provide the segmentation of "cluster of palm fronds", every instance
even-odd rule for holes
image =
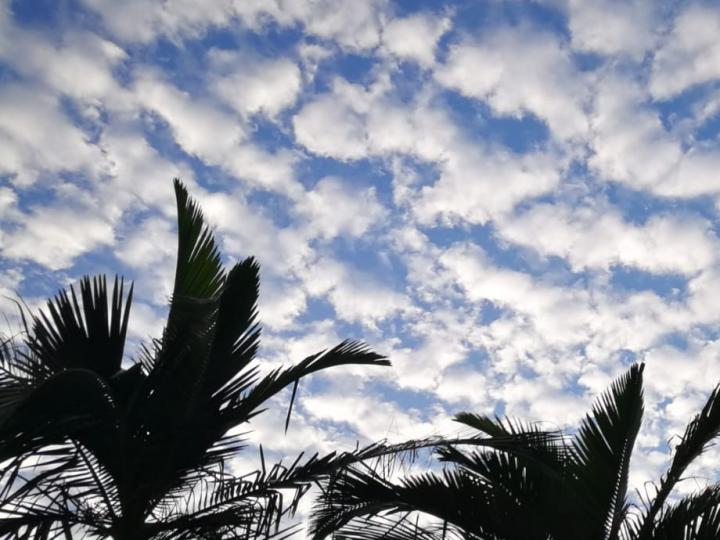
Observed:
[[[310,529],[317,540],[331,534],[347,540],[439,540],[446,537],[485,540],[714,540],[720,539],[720,484],[711,485],[698,493],[669,502],[668,497],[694,459],[703,452],[720,431],[720,386],[713,391],[701,412],[690,421],[676,449],[668,471],[651,490],[639,494],[637,504],[631,502],[627,492],[630,460],[643,415],[642,364],[635,364],[601,396],[573,436],[557,431],[544,431],[530,424],[467,413],[458,414],[455,420],[477,432],[476,440],[465,440],[460,444],[439,444],[435,454],[445,467],[441,472],[410,475],[394,483],[371,468],[354,465],[323,481],[323,493],[317,501]],[[418,511],[436,519],[423,526],[412,519]]]
[[[235,428],[259,414],[270,397],[312,373],[344,364],[388,365],[388,361],[358,343],[348,341],[287,368],[280,368],[263,375],[254,361],[260,333],[257,322],[258,264],[250,257],[225,272],[212,234],[183,185],[176,181],[179,244],[175,282],[166,326],[161,337],[142,349],[141,357],[129,366],[122,364],[132,295],[117,278],[109,291],[104,278],[82,279],[78,291],[61,292],[40,315],[25,319],[23,340],[5,340],[0,351],[0,458],[3,462],[0,497],[0,534],[41,538],[85,534],[127,539],[254,537],[278,532],[279,517],[292,510],[310,482],[355,459],[366,457],[381,448],[376,445],[354,452],[301,459],[289,466],[277,465],[253,475],[235,478],[226,471],[225,462],[243,448],[244,441]],[[296,494],[285,502],[282,495],[289,489]]]
[[[455,419],[475,432],[466,438],[415,440],[393,446],[377,443],[354,451],[297,459],[291,464],[266,465],[263,456],[259,470],[238,477],[228,472],[227,462],[247,444],[237,429],[262,411],[268,400],[287,387],[293,387],[285,425],[286,431],[299,380],[312,373],[345,364],[388,365],[388,361],[356,342],[345,342],[293,365],[262,374],[255,360],[260,332],[257,320],[258,266],[251,257],[224,271],[212,233],[182,184],[175,182],[178,211],[178,261],[166,328],[133,362],[123,358],[133,289],[116,278],[109,291],[105,278],[83,278],[78,289],[60,293],[39,315],[21,318],[24,330],[20,338],[0,342],[0,536],[43,539],[87,536],[118,539],[255,538],[292,534],[281,519],[296,509],[299,500],[315,481],[321,489],[310,524],[310,533],[318,540],[330,535],[347,540],[712,540],[720,538],[720,485],[713,485],[693,495],[674,499],[670,496],[687,469],[720,432],[720,389],[716,389],[684,432],[666,475],[634,505],[627,494],[630,460],[643,415],[642,364],[633,366],[602,395],[573,436],[522,422],[464,413]],[[398,456],[424,448],[433,449],[443,470],[393,479],[386,471],[368,465],[368,461],[383,456]]]

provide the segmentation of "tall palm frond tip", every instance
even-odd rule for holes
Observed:
[[[347,341],[293,365],[262,374],[254,361],[261,335],[258,320],[259,265],[250,257],[225,270],[212,231],[182,182],[174,180],[178,217],[178,259],[167,322],[161,336],[142,348],[137,361],[123,359],[133,292],[117,276],[109,289],[105,277],[83,278],[78,287],[60,292],[40,314],[30,317],[23,312],[24,340],[4,341],[0,351],[0,457],[5,461],[0,478],[0,534],[48,537],[85,532],[97,537],[130,538],[247,538],[281,531],[278,519],[297,505],[297,496],[284,505],[282,491],[292,489],[301,496],[310,482],[382,448],[378,445],[352,452],[299,459],[291,465],[276,464],[252,476],[232,477],[224,466],[246,443],[233,429],[262,412],[269,399],[287,387],[294,387],[287,420],[298,382],[307,375],[336,366],[351,364],[388,365],[388,361],[359,342]]]
[[[702,410],[689,423],[675,450],[670,466],[650,495],[641,496],[640,506],[632,504],[627,492],[630,461],[643,416],[643,364],[634,364],[599,397],[572,437],[557,431],[544,431],[531,424],[470,413],[460,413],[454,419],[478,432],[477,440],[437,442],[436,455],[445,468],[441,473],[431,472],[392,481],[369,467],[352,466],[323,482],[324,490],[316,502],[310,528],[315,539],[331,535],[350,540],[399,539],[411,534],[423,539],[448,534],[472,539],[519,540],[707,540],[720,538],[720,484],[714,484],[697,493],[678,498],[669,505],[669,495],[689,465],[720,432],[720,386],[714,389]],[[412,517],[420,513],[428,517],[421,523]]]

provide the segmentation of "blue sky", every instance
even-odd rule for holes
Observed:
[[[457,411],[502,412],[564,426],[576,422],[592,398],[634,360],[646,360],[646,419],[634,464],[634,485],[656,475],[666,458],[666,441],[679,432],[720,377],[718,210],[720,206],[720,11],[715,2],[577,0],[437,2],[326,0],[175,2],[91,0],[0,2],[0,289],[35,304],[87,273],[120,273],[136,280],[137,298],[131,320],[133,344],[160,331],[174,264],[174,206],[171,179],[179,175],[201,202],[229,261],[255,254],[262,265],[261,313],[265,328],[262,356],[266,366],[296,360],[347,337],[362,338],[394,361],[392,370],[348,369],[314,379],[303,388],[288,437],[276,437],[285,415],[282,407],[257,419],[255,432],[277,456],[307,448],[330,450],[385,436],[395,439],[454,431],[450,418]],[[709,453],[695,473],[706,477],[715,456]]]

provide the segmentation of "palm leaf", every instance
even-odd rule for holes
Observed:
[[[174,183],[178,215],[178,252],[173,297],[212,298],[219,294],[225,279],[225,275],[222,265],[219,252],[215,243],[212,232],[205,223],[202,212],[196,202],[190,198],[186,188],[179,180],[175,178]]]
[[[700,412],[689,422],[679,443],[675,448],[673,459],[669,469],[662,478],[654,498],[648,506],[642,517],[642,521],[637,537],[642,540],[648,538],[656,517],[661,511],[669,495],[687,468],[707,447],[710,443],[720,432],[720,384],[713,391]]]
[[[578,488],[587,491],[588,499],[593,501],[595,508],[593,514],[587,516],[588,538],[611,540],[616,538],[627,513],[626,495],[630,458],[641,423],[643,411],[642,373],[644,364],[635,364],[623,375],[614,381],[610,388],[594,403],[591,413],[584,418],[573,441],[573,472],[579,481]]]
[[[70,294],[62,290],[47,306],[48,314],[43,313],[33,319],[32,331],[28,337],[28,346],[41,362],[53,372],[72,368],[89,369],[108,379],[120,370],[123,354],[132,297],[132,285],[124,300],[124,283],[116,277],[112,290],[112,298],[108,297],[105,277],[85,278],[80,281],[80,302],[74,288],[70,286]]]
[[[479,540],[479,538],[446,523],[427,523],[419,524],[418,516],[411,513],[405,513],[399,517],[382,515],[365,518],[357,518],[352,520],[332,535],[334,540]]]
[[[243,394],[239,392],[248,387],[249,381],[241,377],[218,392],[217,399],[227,402],[228,406],[223,411],[223,415],[226,419],[227,428],[249,420],[260,412],[259,407],[276,394],[288,386],[313,373],[333,367],[345,365],[364,365],[387,366],[391,363],[383,356],[373,352],[365,345],[359,342],[346,340],[329,350],[311,355],[290,368],[279,368],[271,372],[258,381],[252,389]]]
[[[720,536],[720,485],[715,485],[705,489],[701,492],[684,498],[667,509],[653,525],[648,534],[647,538],[654,540],[717,540]]]
[[[115,410],[110,388],[95,372],[85,369],[67,369],[56,374],[36,386],[17,396],[16,404],[4,403],[6,411],[0,424],[0,459],[6,459],[44,446],[62,443],[69,437],[73,437],[92,447],[97,451],[113,443],[108,430],[113,423]]]
[[[425,513],[461,530],[470,537],[474,536],[485,539],[505,538],[509,528],[524,526],[522,522],[513,519],[512,508],[505,507],[495,496],[491,486],[479,479],[460,470],[446,470],[439,474],[428,473],[407,478],[396,484],[384,479],[371,469],[355,467],[347,469],[322,485],[323,492],[316,503],[310,525],[310,532],[313,538],[318,540],[336,531],[340,531],[353,520],[360,518],[414,511]],[[530,527],[524,527],[525,539],[537,538]]]
[[[254,358],[258,345],[260,331],[256,323],[257,317],[257,303],[259,291],[259,266],[253,258],[249,258],[231,268],[220,297],[212,345],[209,354],[207,372],[205,376],[209,394],[213,393],[233,379]]]

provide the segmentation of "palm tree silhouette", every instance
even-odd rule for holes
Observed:
[[[138,360],[124,368],[123,359],[132,294],[117,277],[110,290],[104,277],[82,279],[78,293],[71,287],[48,303],[46,312],[24,320],[23,340],[5,338],[0,349],[0,459],[3,463],[0,485],[0,534],[4,537],[73,538],[80,534],[121,539],[172,538],[250,538],[278,533],[280,517],[293,511],[309,483],[354,460],[372,455],[380,448],[379,444],[352,452],[298,458],[293,464],[266,466],[263,458],[260,470],[235,478],[224,464],[246,444],[238,428],[263,411],[271,397],[293,384],[288,420],[299,380],[312,373],[345,364],[389,365],[388,361],[358,342],[347,341],[293,365],[262,374],[255,360],[260,334],[256,305],[259,291],[258,264],[251,257],[224,271],[216,244],[200,210],[180,181],[174,180],[178,214],[178,253],[175,279],[166,326],[161,336],[143,348]]]
[[[437,444],[436,456],[446,467],[440,472],[429,472],[392,481],[372,467],[358,463],[323,481],[323,494],[317,499],[310,530],[315,540],[331,535],[350,540],[434,540],[449,537],[483,540],[707,540],[720,538],[720,483],[669,504],[668,498],[691,462],[703,452],[720,430],[720,387],[715,388],[701,411],[690,421],[676,448],[669,468],[650,492],[639,494],[639,504],[632,503],[627,494],[630,460],[643,415],[643,364],[635,364],[598,398],[573,437],[558,431],[541,430],[531,424],[467,413],[458,414],[455,420],[476,431],[476,438]],[[418,512],[434,518],[418,523]]]

